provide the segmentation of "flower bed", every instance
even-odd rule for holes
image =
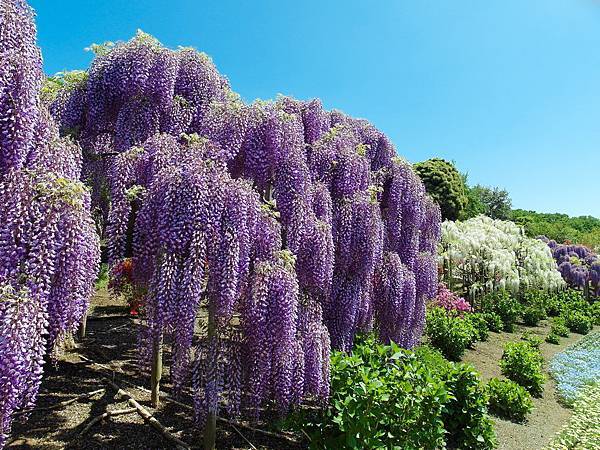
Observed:
[[[574,408],[574,413],[567,425],[562,429],[546,448],[548,450],[569,450],[573,449],[584,450],[591,450],[600,448],[600,384],[595,385],[587,388],[584,393],[575,403]]]
[[[554,356],[550,363],[549,368],[550,373],[557,383],[557,390],[560,396],[567,404],[571,404],[579,398],[582,391],[585,387],[600,380],[600,332],[597,331],[586,336],[575,344],[569,347],[562,352]]]

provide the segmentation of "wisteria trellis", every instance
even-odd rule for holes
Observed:
[[[106,212],[110,261],[133,256],[135,281],[147,289],[148,332],[142,338],[142,353],[148,360],[153,343],[163,332],[173,337],[173,382],[179,390],[188,384],[192,365],[198,418],[202,419],[223,404],[236,413],[245,404],[255,413],[270,398],[284,411],[307,396],[328,397],[328,356],[330,347],[349,351],[357,331],[375,328],[383,338],[411,348],[419,340],[423,326],[425,297],[434,295],[437,284],[436,248],[440,233],[440,212],[407,162],[400,160],[388,138],[365,120],[353,119],[340,112],[324,110],[319,100],[301,101],[282,96],[275,101],[245,104],[232,90],[208,57],[191,49],[169,50],[142,32],[129,42],[120,44],[94,58],[87,80],[57,96],[51,107],[64,132],[75,136],[96,168],[107,167],[92,173],[94,185],[107,185],[113,206]],[[204,339],[192,350],[194,319],[203,303],[216,315],[217,339]]]
[[[272,102],[243,103],[205,55],[192,49],[168,50],[143,32],[129,42],[101,50],[87,73],[70,81],[60,90],[44,97],[62,138],[40,103],[41,68],[31,11],[22,0],[2,0],[0,32],[3,56],[0,68],[2,147],[2,207],[4,233],[0,243],[3,318],[10,324],[16,302],[30,302],[31,308],[19,308],[41,330],[49,329],[50,344],[74,327],[86,308],[97,259],[97,240],[89,215],[90,198],[77,179],[80,175],[92,188],[91,203],[108,240],[110,263],[132,256],[135,283],[145,291],[147,328],[140,338],[142,359],[147,358],[160,335],[170,336],[173,345],[172,378],[177,390],[193,385],[197,417],[200,422],[223,406],[232,414],[257,412],[271,399],[282,412],[309,396],[325,401],[329,392],[329,348],[349,350],[357,332],[374,328],[383,340],[393,340],[408,348],[416,345],[423,330],[425,299],[434,295],[437,284],[436,246],[440,236],[440,209],[429,199],[409,164],[398,158],[389,139],[365,120],[353,119],[340,112],[324,110],[319,100],[303,101],[282,97]],[[38,383],[45,339],[30,328],[3,326],[21,339],[38,339],[35,361],[17,394],[0,390],[0,417],[8,424],[12,410],[27,406]],[[214,335],[194,342],[195,319],[204,304],[213,320]],[[15,236],[14,229],[33,240],[25,253],[5,236]],[[31,216],[30,229],[21,222],[27,213]],[[22,277],[15,268],[29,270]],[[18,106],[6,103],[18,98]]]

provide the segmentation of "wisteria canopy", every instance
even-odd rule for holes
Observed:
[[[537,290],[553,290],[563,287],[564,283],[548,248],[541,240],[526,237],[521,227],[509,221],[495,220],[485,216],[479,216],[468,220],[455,222],[445,221],[442,226],[441,250],[439,254],[440,265],[451,266],[452,277],[473,293],[484,291],[488,292],[500,289],[507,289],[514,292],[530,289]]]
[[[60,137],[57,127],[40,101],[40,90],[43,80],[40,52],[35,44],[36,32],[31,9],[22,1],[1,0],[0,5],[0,306],[0,448],[4,446],[10,430],[13,412],[18,409],[28,409],[34,404],[41,380],[44,355],[59,351],[65,336],[77,328],[87,308],[97,271],[99,258],[99,240],[90,213],[90,197],[88,191],[79,180],[82,162],[80,147],[69,139]]]
[[[587,247],[582,245],[566,244],[560,244],[543,236],[538,238],[548,245],[555,260],[559,270],[565,281],[572,287],[582,289],[589,289],[592,294],[600,297],[600,257]]]
[[[172,380],[179,391],[192,379],[199,421],[225,403],[231,413],[258,411],[265,401],[273,399],[282,412],[308,396],[326,400],[329,387],[328,363],[330,347],[349,351],[356,333],[375,328],[383,341],[393,340],[408,348],[416,345],[423,330],[425,298],[434,294],[437,284],[436,249],[440,233],[440,213],[409,164],[398,158],[389,139],[365,120],[353,119],[338,111],[324,111],[319,100],[301,101],[286,97],[246,104],[235,94],[207,56],[192,49],[169,50],[141,32],[133,40],[99,51],[87,75],[59,90],[49,104],[64,134],[74,136],[84,149],[88,180],[94,188],[94,208],[105,218],[110,261],[115,264],[125,257],[132,257],[134,282],[147,292],[145,303],[148,328],[141,338],[141,353],[148,364],[155,342],[165,333],[173,344]],[[200,309],[205,306],[215,318],[216,337],[194,340],[194,323]],[[103,192],[109,192],[110,208],[102,197]]]
[[[18,318],[19,327],[3,326],[0,331],[18,336],[0,339],[0,348],[28,339],[38,339],[33,355],[16,355],[0,368],[23,377],[9,389],[0,384],[0,420],[10,421],[11,411],[31,405],[33,386],[38,387],[44,348],[75,328],[86,308],[98,256],[98,238],[90,218],[90,203],[98,231],[108,244],[108,258],[111,265],[131,257],[133,282],[144,297],[145,328],[140,337],[141,362],[147,363],[158,341],[166,337],[172,348],[171,378],[177,391],[193,387],[197,419],[200,423],[224,406],[230,415],[255,415],[271,400],[282,413],[307,398],[325,402],[329,394],[329,349],[350,350],[357,332],[374,330],[383,341],[394,341],[409,349],[418,343],[423,330],[426,299],[434,296],[437,288],[437,247],[440,236],[440,212],[409,164],[398,157],[390,139],[366,121],[323,109],[320,100],[299,101],[288,97],[244,103],[206,55],[190,48],[168,49],[143,32],[127,43],[98,47],[90,70],[51,80],[44,87],[31,10],[21,0],[2,1],[0,86],[1,168],[0,281],[3,285],[0,315],[4,324],[16,321],[16,310],[31,317]],[[25,302],[31,307],[14,309],[15,302]],[[213,333],[195,333],[199,327]]]

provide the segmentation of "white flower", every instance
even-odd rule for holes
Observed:
[[[485,216],[480,216],[461,222],[451,222],[447,221],[442,224],[442,236],[440,256],[440,262],[448,261],[457,269],[453,271],[453,276],[463,276],[466,283],[468,276],[471,283],[516,291],[523,287],[551,290],[563,286],[564,282],[557,268],[548,246],[539,240],[526,237],[520,227],[512,222],[495,220]]]

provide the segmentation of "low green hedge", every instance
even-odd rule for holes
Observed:
[[[519,342],[510,342],[505,345],[504,352],[500,364],[501,370],[503,375],[527,389],[532,396],[541,397],[545,381],[545,377],[542,371],[542,367],[543,359],[538,349],[534,348],[528,341],[521,341]]]
[[[287,422],[291,428],[305,431],[311,438],[311,448],[360,449],[436,449],[448,447],[466,449],[490,449],[495,447],[496,441],[491,420],[487,414],[485,388],[480,382],[477,372],[469,365],[450,363],[437,351],[428,347],[419,348],[415,351],[403,350],[394,344],[382,345],[368,339],[356,346],[351,354],[334,352],[331,361],[331,397],[329,406],[324,409],[303,409],[292,416]]]
[[[491,413],[499,417],[518,422],[522,422],[526,420],[526,416],[533,410],[533,402],[530,393],[524,388],[518,384],[510,380],[501,380],[497,378],[493,378],[487,383],[486,391],[489,398],[488,403],[488,407]]]
[[[455,314],[450,313],[443,308],[437,307],[433,307],[427,310],[426,321],[426,334],[431,345],[439,349],[445,357],[451,360],[456,361],[460,360],[466,349],[469,346],[477,339],[478,332],[472,322]]]

